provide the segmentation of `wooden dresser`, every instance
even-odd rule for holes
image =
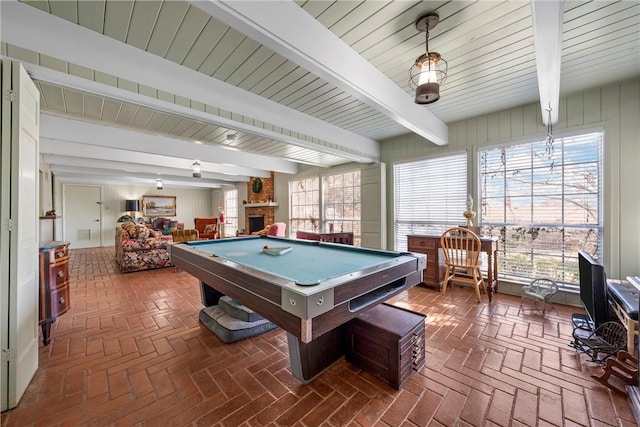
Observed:
[[[69,256],[69,242],[53,241],[41,243],[39,253],[39,268],[40,272],[39,283],[39,323],[42,327],[43,341],[44,345],[48,345],[50,341],[50,327],[57,317],[67,312],[70,307],[69,272],[68,264]]]
[[[444,255],[440,249],[440,236],[416,235],[407,235],[407,251],[425,254],[427,258],[427,266],[423,273],[422,283],[428,286],[435,287],[440,290],[444,279],[445,267]]]
[[[411,252],[422,253],[427,256],[427,267],[423,272],[423,284],[435,287],[440,290],[443,284],[446,268],[445,263],[444,254],[440,248],[440,235],[407,235],[407,250]],[[481,251],[487,254],[487,260],[486,273],[483,273],[492,293],[497,292],[498,280],[498,276],[497,255],[499,247],[499,241],[497,237],[479,236],[481,243]]]

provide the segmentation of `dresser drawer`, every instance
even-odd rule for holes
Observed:
[[[69,278],[68,269],[68,263],[64,263],[60,264],[55,264],[51,266],[51,276],[53,280],[51,281],[51,285],[56,288],[67,283]]]
[[[425,236],[408,236],[408,250],[412,252],[417,252],[422,253],[422,251],[431,250],[435,250],[439,245],[439,239]]]
[[[56,317],[64,313],[68,310],[70,306],[69,301],[69,285],[51,291],[51,317]]]

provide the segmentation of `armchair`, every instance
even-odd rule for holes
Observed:
[[[116,254],[116,260],[122,273],[161,268],[171,266],[169,254],[167,250],[167,245],[171,240],[171,236],[164,236],[159,232],[150,229],[143,225],[139,225],[129,222],[127,222],[116,228],[115,246]]]
[[[200,239],[214,239],[218,238],[218,218],[195,218],[194,221],[195,228],[198,232]]]

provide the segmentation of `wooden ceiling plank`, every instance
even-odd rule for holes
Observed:
[[[84,112],[83,103],[83,95],[81,92],[71,89],[63,89],[63,94],[66,112],[75,116],[82,117]]]
[[[173,39],[167,52],[165,58],[178,64],[182,64],[196,42],[198,38],[209,21],[210,17],[203,13],[197,8],[190,6],[180,26],[180,28]]]
[[[84,110],[82,116],[83,117],[95,120],[99,120],[102,116],[103,102],[104,99],[105,98],[85,93],[83,101]]]
[[[78,17],[78,24],[99,33],[103,33],[104,29],[105,12],[106,4],[106,0],[98,0],[94,1],[77,1]]]
[[[175,37],[184,21],[187,12],[189,8],[188,2],[168,1],[164,1],[161,5],[156,24],[153,30],[146,50],[159,56],[165,57]]]
[[[220,41],[229,27],[214,19],[210,19],[206,24],[201,32],[191,44],[186,43],[192,39],[185,35],[177,38],[177,40],[184,40],[185,43],[182,47],[186,54],[180,64],[191,69],[199,71],[203,64],[209,57],[214,48]]]
[[[232,28],[229,27],[218,43],[214,47],[198,70],[208,76],[214,76],[216,71],[225,61],[232,60],[232,54],[246,37],[246,36]]]
[[[122,0],[124,1],[107,2],[105,10],[105,14],[104,35],[105,35],[121,42],[125,42],[127,35],[131,18],[133,12],[134,0]]]
[[[233,56],[223,62],[214,73],[213,77],[223,81],[226,81],[240,69],[247,62],[249,58],[257,52],[260,47],[260,44],[253,40],[247,37],[246,36],[233,53]]]
[[[136,1],[135,3],[127,36],[126,43],[143,50],[147,49],[148,45],[160,11],[161,2],[141,1]]]
[[[138,110],[137,106],[127,103],[121,103],[121,107],[117,118],[116,123],[120,125],[130,126],[134,119]]]

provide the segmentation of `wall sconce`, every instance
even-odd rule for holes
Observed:
[[[426,53],[417,58],[409,71],[409,85],[415,92],[415,104],[428,104],[437,101],[440,97],[439,90],[441,85],[446,81],[448,69],[448,65],[438,52],[430,52],[428,47],[429,35],[429,31],[437,25],[439,21],[439,15],[436,13],[427,13],[416,21],[415,25],[417,30],[426,33]]]
[[[163,183],[162,179],[157,179],[156,182],[156,189],[161,190],[163,189]]]
[[[197,159],[192,165],[193,171],[192,176],[195,178],[201,178],[201,171],[200,164]]]

